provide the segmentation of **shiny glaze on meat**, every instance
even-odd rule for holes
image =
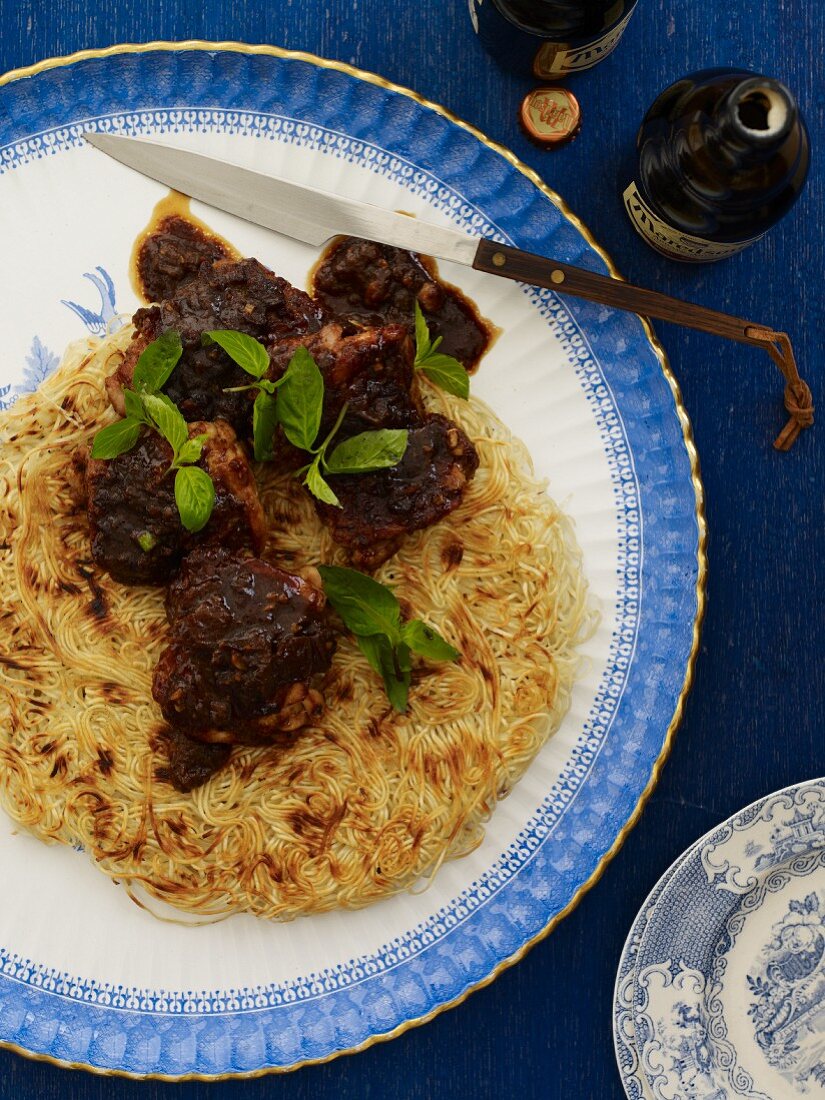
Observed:
[[[181,523],[174,495],[174,472],[169,469],[172,458],[171,446],[157,434],[146,430],[132,450],[111,460],[94,459],[80,452],[75,462],[84,469],[92,556],[114,579],[127,584],[162,584],[168,580],[184,553],[197,543],[213,540],[227,547],[261,549],[266,537],[265,520],[249,464],[229,424],[195,422],[189,426],[190,436],[207,434],[199,465],[208,471],[216,487],[216,500],[212,516],[203,531],[190,535]],[[155,544],[146,552],[137,540],[143,535],[152,536]]]
[[[266,344],[291,335],[304,335],[318,330],[326,319],[324,309],[306,295],[253,259],[223,260],[212,265],[204,264],[197,278],[181,286],[169,299],[134,314],[136,333],[118,370],[107,380],[107,392],[116,411],[123,412],[122,388],[130,386],[137,359],[147,344],[169,329],[179,331],[185,351],[163,390],[188,420],[227,420],[240,435],[250,435],[253,392],[227,393],[228,388],[248,385],[250,378],[215,344],[205,348],[201,342],[202,332],[214,329],[235,329],[257,338]]]
[[[227,250],[218,239],[211,238],[190,222],[178,216],[170,215],[159,223],[155,231],[146,238],[137,258],[137,276],[143,297],[149,302],[159,302],[169,298],[182,287],[197,277],[202,264],[228,258]]]
[[[325,596],[320,584],[288,573],[258,558],[245,558],[218,547],[201,548],[188,555],[167,593],[167,614],[170,624],[170,643],[161,656],[153,679],[153,694],[168,722],[191,737],[213,743],[259,743],[269,741],[276,732],[293,732],[323,711],[323,698],[311,681],[329,668],[336,640],[325,618]]]
[[[412,325],[414,318],[414,304],[417,299],[427,321],[432,338],[444,337],[439,351],[456,358],[471,372],[491,343],[494,328],[481,317],[473,303],[455,288],[439,281],[433,261],[418,254],[352,237],[333,242],[315,269],[313,279],[314,293],[330,312],[360,325],[374,326],[389,322]]]
[[[183,732],[172,727],[165,727],[161,738],[165,744],[167,763],[156,769],[155,776],[158,780],[170,782],[177,790],[186,793],[203,784],[212,775],[227,763],[231,754],[231,746],[226,744],[212,744],[191,739]]]
[[[156,204],[148,224],[135,240],[130,263],[130,274],[133,287],[138,297],[148,303],[159,302],[172,296],[177,289],[197,276],[203,261],[212,262],[221,259],[242,259],[240,253],[227,241],[191,213],[189,197],[173,190]]]
[[[364,474],[329,476],[327,480],[340,500],[341,508],[317,502],[316,507],[323,520],[328,524],[336,541],[346,547],[353,565],[372,570],[397,551],[405,534],[433,525],[460,505],[465,488],[476,472],[479,461],[475,447],[462,430],[447,418],[435,414],[426,416],[423,426],[410,430],[406,452],[400,463],[391,468]]]

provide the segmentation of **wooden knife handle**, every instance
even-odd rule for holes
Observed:
[[[746,343],[760,344],[764,341],[748,333],[754,329],[764,330],[765,326],[759,325],[654,291],[638,287],[618,279],[592,272],[483,239],[478,247],[473,265],[476,269],[589,300],[612,307],[668,321]]]
[[[786,377],[785,403],[790,419],[775,443],[778,449],[788,450],[803,428],[813,424],[813,403],[810,391],[799,375],[789,337],[762,324],[754,323],[609,277],[487,240],[480,240],[473,263],[475,269],[593,301],[608,306],[667,321],[737,341],[763,347]]]

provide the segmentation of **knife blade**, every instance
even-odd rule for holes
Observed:
[[[140,173],[227,213],[317,247],[340,235],[353,236],[467,265],[480,271],[575,296],[618,309],[654,317],[767,349],[791,385],[801,384],[788,337],[764,325],[748,321],[624,282],[620,280],[483,238],[479,240],[455,230],[207,156],[152,140],[88,131],[83,136],[93,147]],[[792,411],[794,429],[790,443],[813,418],[805,408],[797,419]]]
[[[250,222],[318,247],[337,235],[355,236],[469,265],[474,261],[478,241],[464,234],[375,206],[235,165],[198,153],[147,140],[90,132],[85,134],[86,140],[98,149],[131,168],[191,197]]]

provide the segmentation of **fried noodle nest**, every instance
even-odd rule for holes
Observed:
[[[165,639],[164,588],[121,586],[90,559],[86,514],[69,482],[71,454],[112,418],[102,385],[132,335],[129,325],[103,341],[72,345],[55,375],[1,416],[0,523],[0,800],[13,819],[43,840],[82,847],[105,874],[189,913],[212,917],[241,911],[280,920],[339,907],[358,907],[407,888],[450,858],[470,852],[482,839],[484,823],[562,721],[577,669],[576,646],[591,623],[580,559],[568,521],[533,474],[526,450],[483,403],[454,399],[425,383],[427,406],[456,420],[478,447],[481,467],[460,508],[444,521],[411,537],[375,576],[394,586],[406,612],[431,622],[463,655],[457,664],[416,662],[408,714],[391,711],[381,684],[351,639],[343,634],[324,688],[328,707],[319,723],[264,748],[236,748],[228,765],[192,794],[181,794],[155,774],[163,762],[163,721],[151,694],[152,673]],[[271,533],[265,556],[289,570],[320,562],[345,563],[296,478],[265,464],[255,470]]]

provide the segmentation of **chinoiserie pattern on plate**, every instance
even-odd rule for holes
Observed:
[[[825,1095],[825,783],[814,781],[777,793],[742,811],[702,840],[682,858],[659,888],[635,946],[636,968],[622,999],[633,1002],[632,1034],[649,1093],[660,1100],[722,1100],[743,1095],[754,1100],[783,1100],[790,1095]]]

